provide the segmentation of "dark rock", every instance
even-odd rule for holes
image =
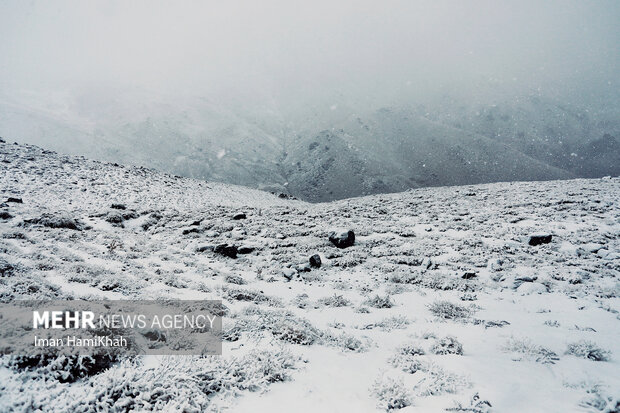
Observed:
[[[187,235],[193,233],[199,233],[201,229],[193,227],[195,228],[184,229],[182,232],[183,235]]]
[[[162,332],[155,329],[153,329],[145,332],[141,333],[144,337],[151,341],[167,342],[166,341],[166,336]]]
[[[246,217],[247,217],[245,213],[237,213],[231,218],[234,220],[239,220],[246,219]]]
[[[0,211],[0,219],[8,219],[12,218],[12,216],[9,212],[5,211]]]
[[[318,254],[315,254],[309,258],[309,263],[312,268],[320,268],[322,263],[321,258]]]
[[[528,244],[531,246],[537,246],[543,244],[547,244],[551,242],[552,240],[552,235],[548,234],[544,234],[546,235],[534,235],[530,236]]]
[[[238,253],[241,254],[249,254],[255,251],[255,247],[247,246],[242,246],[238,248]]]
[[[471,279],[477,277],[477,274],[474,272],[465,272],[462,276],[461,278],[464,279]]]
[[[6,143],[6,141],[2,138],[0,138],[0,143]]]
[[[351,230],[346,230],[344,231],[333,231],[329,233],[329,238],[330,242],[339,248],[346,248],[354,245],[355,239],[355,233]]]
[[[111,205],[110,208],[115,209],[122,210],[126,210],[126,205],[118,203],[115,203]]]
[[[533,282],[537,280],[539,278],[536,276],[523,276],[519,277],[516,277],[515,280],[517,282]]]
[[[122,218],[125,220],[135,219],[139,217],[140,216],[138,213],[138,212],[132,210],[124,213],[122,213]]]
[[[6,202],[9,203],[23,203],[23,200],[20,198],[9,197]]]
[[[237,258],[237,255],[238,251],[237,247],[226,244],[221,244],[216,246],[213,250],[216,254],[218,254],[232,258]]]

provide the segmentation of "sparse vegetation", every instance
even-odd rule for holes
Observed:
[[[412,404],[412,394],[405,386],[402,381],[389,377],[385,377],[375,381],[371,391],[379,400],[378,407],[388,411],[402,409]]]
[[[611,353],[608,351],[601,348],[597,345],[590,341],[582,340],[577,342],[571,343],[567,346],[566,354],[573,355],[577,357],[583,358],[595,361],[609,361]]]
[[[393,307],[394,304],[389,296],[385,295],[387,296],[382,297],[378,295],[375,295],[375,296],[364,301],[364,304],[371,307],[380,309]]]
[[[507,341],[503,348],[504,351],[511,352],[523,355],[526,359],[535,361],[542,364],[555,364],[559,359],[558,355],[554,352],[541,346],[534,344],[528,339],[518,339],[513,337]]]
[[[445,355],[449,354],[462,355],[463,353],[463,346],[456,338],[451,336],[448,336],[438,340],[430,349],[431,353],[438,355]]]
[[[463,320],[468,318],[475,312],[471,307],[467,307],[447,301],[435,301],[429,305],[429,309],[433,315],[440,319],[445,320]]]

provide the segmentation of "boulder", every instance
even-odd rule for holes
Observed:
[[[238,248],[238,253],[241,254],[249,254],[255,251],[255,247],[246,245]]]
[[[6,201],[8,203],[23,203],[23,200],[20,198],[9,197]]]
[[[227,244],[222,244],[215,246],[215,247],[213,251],[217,254],[218,254],[231,258],[237,258],[237,256],[238,250],[236,246],[234,246]]]
[[[313,254],[309,259],[309,261],[310,267],[315,268],[320,268],[322,264],[321,258],[319,254]]]
[[[238,213],[234,215],[233,215],[232,219],[235,220],[239,220],[246,219],[246,217],[247,217],[245,213]]]
[[[118,203],[114,203],[109,207],[112,209],[122,210],[126,210],[126,205]]]
[[[535,235],[530,236],[528,244],[531,246],[537,246],[543,244],[547,244],[551,242],[552,240],[552,235],[550,234],[539,234]]]
[[[477,277],[477,274],[474,272],[465,272],[462,276],[461,278],[464,279],[468,280],[473,278]]]
[[[351,230],[334,230],[329,233],[329,241],[337,247],[340,248],[346,248],[354,245],[355,239],[355,233]]]

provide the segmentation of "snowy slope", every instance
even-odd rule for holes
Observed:
[[[172,176],[141,168],[120,166],[60,155],[31,146],[0,143],[0,188],[2,201],[20,197],[23,203],[7,202],[0,208],[0,298],[3,302],[25,298],[221,298],[226,306],[224,356],[206,359],[153,357],[115,362],[102,372],[84,373],[64,384],[58,381],[58,362],[20,369],[6,356],[0,369],[0,410],[86,411],[96,409],[127,410],[334,411],[378,411],[393,407],[408,411],[541,412],[618,411],[620,394],[620,282],[620,178],[428,188],[319,204],[280,199],[270,194],[245,188]],[[327,239],[333,226],[355,230],[355,246],[338,250]],[[223,243],[255,249],[234,259],[215,254],[209,247]],[[320,254],[323,266],[306,271],[305,265],[312,254]],[[530,235],[552,235],[551,243],[530,246]],[[246,212],[247,219],[232,220],[236,212]]]

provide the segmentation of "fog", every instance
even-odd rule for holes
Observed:
[[[589,113],[607,112],[619,106],[620,40],[620,4],[616,1],[471,1],[259,1],[55,1],[0,1],[0,99],[14,110],[44,110],[80,129],[91,140],[95,123],[99,129],[113,126],[114,120],[129,122],[158,117],[148,106],[153,101],[194,106],[186,99],[203,98],[258,124],[263,113],[280,122],[279,135],[295,134],[302,130],[312,133],[335,126],[335,119],[388,107],[430,104],[446,96],[469,104],[490,105],[532,95],[566,103]],[[0,124],[0,137],[63,148],[65,134],[55,132],[52,140],[15,126],[19,121],[2,106],[5,113]],[[109,106],[128,106],[135,110],[138,102],[147,108],[110,118]],[[229,137],[218,131],[218,139],[225,142]],[[29,111],[30,121],[37,122],[36,115]],[[310,131],[309,123],[316,122],[316,130]]]
[[[52,88],[76,90],[89,86],[137,86],[164,93],[213,93],[227,97],[250,92],[302,101],[307,97],[335,99],[341,93],[364,97],[397,95],[404,88],[429,92],[466,86],[470,82],[493,81],[514,89],[543,89],[556,93],[561,89],[594,89],[602,91],[618,87],[620,24],[620,6],[619,2],[521,1],[507,2],[485,1],[463,2],[447,1],[311,1],[212,2],[194,1],[88,1],[3,1],[0,5],[0,82],[4,90]]]

